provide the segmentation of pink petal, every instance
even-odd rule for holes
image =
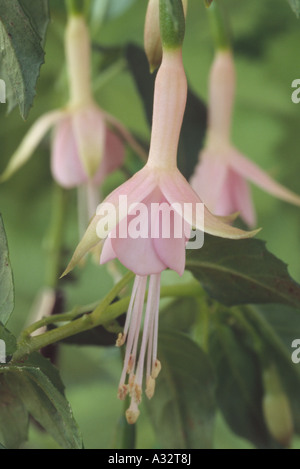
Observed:
[[[224,196],[223,188],[227,175],[228,168],[226,163],[222,161],[222,157],[207,149],[204,149],[200,155],[200,160],[190,181],[191,186],[208,208],[211,211],[216,214],[227,215],[232,212],[219,213],[216,209],[220,201]]]
[[[233,190],[234,178],[230,176],[232,172],[226,165],[226,176],[223,182],[219,195],[218,200],[216,200],[213,212],[216,215],[222,216],[226,216],[233,213],[237,211],[237,208],[234,201],[233,196]]]
[[[146,226],[148,227],[145,238],[140,237],[136,238],[132,238],[130,230],[130,224],[134,221],[135,215],[131,215],[121,221],[118,228],[119,228],[117,235],[116,232],[112,233],[111,244],[114,252],[122,264],[137,275],[141,275],[141,276],[159,273],[164,270],[166,266],[157,254],[151,235],[151,194],[149,198],[149,203],[146,202],[145,211],[142,211],[139,217],[141,226]],[[127,234],[127,238],[119,238],[119,230]]]
[[[296,205],[300,205],[300,196],[287,189],[283,186],[275,181],[265,172],[261,169],[254,163],[238,152],[234,148],[230,156],[230,163],[232,168],[242,176],[249,180],[260,187],[267,192],[285,201]]]
[[[116,258],[116,254],[112,246],[112,241],[110,237],[107,237],[105,241],[104,242],[103,247],[101,253],[100,260],[100,264],[104,264]]]
[[[242,219],[246,222],[248,226],[253,227],[256,223],[256,216],[252,198],[250,189],[249,185],[245,179],[234,171],[231,171],[233,177],[232,186],[232,192],[233,204],[234,210],[239,211]]]
[[[56,128],[53,142],[51,160],[51,169],[54,179],[62,186],[68,188],[75,187],[87,182],[87,175],[83,169],[82,164],[79,158],[76,142],[74,136],[71,117],[69,116],[59,123]]]
[[[93,177],[98,170],[103,158],[106,130],[103,113],[94,105],[80,110],[74,113],[72,119],[72,124],[79,155],[82,165],[88,177]]]
[[[117,135],[108,129],[106,129],[105,147],[104,156],[101,164],[93,179],[94,183],[100,185],[105,177],[109,174],[117,169],[122,165],[124,157],[124,147],[123,143]]]
[[[171,217],[170,231],[171,237],[165,237],[161,236],[153,239],[153,243],[156,252],[159,257],[164,264],[171,269],[175,271],[180,275],[182,275],[184,271],[185,267],[185,262],[186,240],[185,233],[184,220],[180,218],[178,214],[175,215],[178,221],[178,227],[182,233],[181,237],[174,237],[175,230],[174,223],[174,219],[175,218]],[[156,223],[159,223],[159,219],[157,216]]]

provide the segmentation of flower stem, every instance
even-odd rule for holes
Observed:
[[[134,274],[129,271],[123,278],[98,305],[91,313],[85,314],[78,318],[74,319],[79,314],[79,308],[63,315],[52,316],[51,318],[45,318],[30,326],[21,333],[18,344],[18,348],[13,357],[13,361],[17,361],[22,359],[31,353],[49,345],[79,333],[110,322],[115,319],[127,310],[131,298],[128,296],[112,304],[112,302],[129,282],[133,278]],[[202,295],[203,291],[199,283],[195,280],[187,283],[176,285],[166,286],[161,288],[161,297],[188,297],[192,296],[197,297]],[[30,334],[35,330],[48,324],[60,321],[61,320],[71,320],[71,321],[57,328],[36,336],[31,337]]]

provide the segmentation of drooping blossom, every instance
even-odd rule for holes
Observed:
[[[254,226],[256,222],[256,216],[248,181],[252,182],[267,192],[285,201],[300,206],[300,197],[278,183],[254,163],[244,156],[232,145],[230,137],[232,113],[235,91],[235,70],[232,52],[228,50],[218,50],[212,65],[209,80],[208,119],[207,140],[204,148],[199,155],[199,162],[190,181],[192,186],[210,210],[215,214],[224,216],[234,212],[240,212],[241,218],[250,226]]]
[[[51,127],[53,131],[51,154],[51,171],[54,179],[61,186],[68,189],[75,187],[80,187],[85,189],[87,201],[87,221],[93,215],[99,202],[99,186],[108,174],[118,168],[123,163],[124,151],[123,140],[127,140],[137,151],[142,152],[142,150],[122,124],[115,118],[99,108],[92,95],[91,82],[91,47],[89,33],[84,17],[78,14],[69,16],[65,36],[65,49],[70,98],[68,104],[63,108],[48,112],[39,118],[30,129],[13,155],[0,179],[1,181],[5,181],[29,159],[42,139]]]
[[[147,164],[130,179],[110,194],[100,205],[83,238],[77,248],[65,273],[69,272],[89,250],[94,248],[99,242],[103,244],[100,260],[102,264],[114,258],[118,258],[124,266],[133,271],[136,275],[123,334],[116,340],[119,346],[126,342],[126,350],[123,370],[119,386],[118,396],[123,400],[128,392],[131,398],[131,403],[126,415],[129,423],[134,423],[139,415],[138,407],[141,401],[144,375],[146,380],[146,394],[150,399],[154,392],[155,382],[161,367],[157,354],[158,320],[161,272],[170,267],[182,276],[185,266],[185,251],[191,228],[197,228],[213,235],[235,239],[247,237],[254,235],[232,227],[213,215],[204,207],[204,219],[197,216],[198,208],[203,206],[202,202],[179,171],[176,164],[179,135],[186,103],[187,83],[182,61],[181,47],[173,49],[164,49],[162,63],[156,76],[150,149]],[[170,218],[170,234],[164,238],[161,228],[159,215],[164,207],[174,213]],[[143,318],[145,295],[149,276],[148,293],[144,317],[142,341],[139,348],[139,334]],[[129,235],[131,223],[142,231],[138,237]],[[180,236],[176,236],[176,231],[181,228]]]

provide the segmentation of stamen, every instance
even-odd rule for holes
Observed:
[[[129,321],[127,328],[129,330],[126,349],[123,369],[120,381],[119,387],[123,385],[125,382],[129,361],[131,356],[133,356],[133,369],[135,364],[135,356],[137,345],[137,341],[140,327],[142,312],[139,308],[143,307],[146,285],[147,277],[136,276],[134,288],[132,294],[130,305],[130,309],[128,309],[128,314],[131,319],[130,323],[131,327],[129,328]],[[126,335],[125,329],[123,334]]]
[[[156,274],[158,275],[155,275],[155,290],[157,293],[156,298],[154,322],[153,343],[152,364],[155,364],[157,357],[157,353],[158,333],[158,323],[159,309],[160,289],[160,274]]]
[[[143,373],[144,361],[146,350],[147,344],[149,340],[150,331],[151,319],[153,315],[154,297],[155,293],[154,289],[155,285],[153,276],[151,274],[150,278],[147,304],[146,308],[144,325],[142,341],[137,369],[137,381],[141,387],[142,385]]]
[[[133,372],[134,363],[134,359],[133,355],[131,355],[128,362],[127,373],[127,374],[131,374],[132,370]]]
[[[150,400],[154,394],[155,388],[155,381],[161,369],[160,361],[157,358],[157,347],[158,325],[160,286],[160,274],[151,274],[149,282],[149,287],[148,296],[145,314],[142,339],[139,352],[138,350],[139,336],[143,314],[147,277],[137,276],[135,281],[131,299],[127,315],[125,328],[123,334],[119,334],[117,341],[117,345],[127,342],[123,369],[119,387],[119,398],[124,399],[128,392],[131,397],[131,403],[129,408],[126,412],[126,417],[129,423],[135,423],[139,415],[138,406],[142,399],[142,386],[144,371],[145,357],[146,359],[146,386],[145,393]],[[125,384],[126,374],[128,374],[128,384]],[[128,337],[126,337],[128,331]]]
[[[128,423],[130,424],[134,424],[137,420],[139,416],[140,412],[138,408],[138,406],[137,402],[133,399],[132,398],[131,403],[129,409],[126,410],[126,418]]]
[[[161,370],[161,365],[160,361],[156,359],[153,367],[152,370],[151,376],[155,379],[157,378]]]
[[[126,396],[128,393],[128,385],[124,384],[123,384],[119,386],[118,393],[118,397],[120,400],[124,400]]]
[[[117,347],[121,347],[124,343],[126,339],[126,337],[123,333],[120,333],[119,332],[118,337],[116,341],[116,345]]]
[[[152,376],[148,376],[147,381],[145,393],[149,400],[150,399],[153,397],[155,389],[155,384],[156,384],[155,380]]]

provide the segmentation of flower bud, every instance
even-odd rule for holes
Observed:
[[[144,44],[145,52],[147,56],[150,68],[151,73],[155,71],[160,65],[162,60],[162,46],[160,29],[159,6],[159,0],[149,0],[147,10],[145,23],[144,36]],[[187,4],[188,0],[182,0],[182,3],[185,16],[187,9]]]
[[[282,387],[279,375],[275,366],[273,365],[263,371],[263,384],[265,393],[263,399],[263,411],[265,422],[270,433],[275,440],[282,445],[287,447],[290,445],[293,434],[293,422],[292,413],[288,397]]]
[[[160,34],[159,19],[159,0],[149,0],[146,15],[144,34],[144,46],[146,55],[148,59],[149,64],[151,73],[157,68],[159,67],[162,59],[162,46]]]
[[[163,49],[178,49],[182,47],[185,31],[185,19],[183,7],[182,0],[160,0],[159,9],[160,29],[162,44]]]

